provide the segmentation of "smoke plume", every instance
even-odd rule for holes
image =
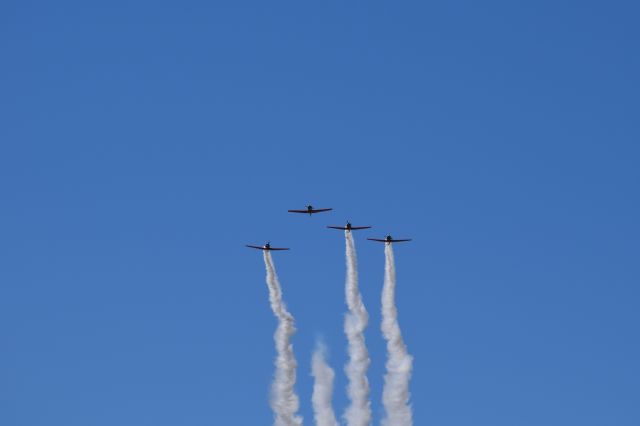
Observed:
[[[312,358],[312,375],[314,378],[314,384],[312,398],[312,402],[316,426],[339,426],[332,405],[333,380],[335,375],[333,370],[327,363],[325,358],[326,350],[322,343],[318,343]]]
[[[383,403],[386,414],[381,426],[411,426],[413,422],[411,408],[409,404],[409,382],[411,375],[413,358],[408,354],[406,346],[403,340],[397,318],[397,309],[395,303],[396,276],[392,244],[385,244],[385,276],[382,297],[382,331],[387,344],[387,351],[388,359],[386,365],[386,373],[384,378]]]
[[[297,413],[299,406],[299,399],[295,392],[294,387],[296,380],[296,362],[290,340],[295,331],[293,316],[288,312],[282,298],[282,292],[269,251],[264,251],[264,258],[266,269],[266,280],[269,291],[269,297],[272,310],[278,321],[274,337],[277,355],[275,362],[276,369],[271,391],[271,407],[274,413],[274,426],[302,426],[302,418]]]
[[[365,343],[364,332],[368,322],[368,314],[364,306],[358,286],[357,262],[354,242],[350,231],[345,231],[346,247],[346,261],[347,273],[345,290],[348,312],[345,317],[344,329],[347,337],[349,359],[345,369],[348,380],[347,391],[350,403],[345,412],[344,416],[349,426],[370,426],[372,418],[369,396],[369,384],[366,375],[370,360]]]

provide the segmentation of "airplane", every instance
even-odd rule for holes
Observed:
[[[366,239],[373,241],[386,243],[388,244],[402,242],[407,242],[412,240],[410,239],[393,239],[391,235],[387,235],[384,239],[368,238]]]
[[[342,227],[338,226],[327,226],[327,228],[334,229],[349,231],[356,230],[369,229],[372,227],[370,226],[360,226],[358,227],[352,226],[350,222],[346,222],[346,226]]]
[[[257,249],[265,251],[274,251],[291,250],[288,248],[279,248],[271,247],[270,243],[268,242],[263,246],[258,246],[250,245],[246,245],[246,247]]]
[[[288,210],[288,212],[293,213],[307,213],[311,216],[312,214],[317,213],[329,211],[333,210],[332,208],[328,208],[314,209],[312,205],[307,205],[305,210]]]

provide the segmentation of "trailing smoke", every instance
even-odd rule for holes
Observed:
[[[397,318],[397,309],[395,303],[396,276],[392,244],[385,244],[385,276],[382,297],[382,331],[387,344],[387,351],[388,359],[386,365],[386,373],[384,378],[383,403],[386,414],[381,426],[409,426],[413,425],[412,412],[409,402],[410,395],[409,390],[409,382],[411,375],[413,358],[408,354],[406,346],[403,340]]]
[[[369,384],[366,375],[370,360],[365,343],[364,331],[368,323],[368,314],[364,306],[358,286],[357,261],[354,243],[351,233],[348,229],[345,233],[346,247],[346,261],[347,273],[345,290],[348,312],[345,317],[344,329],[347,337],[349,358],[345,371],[348,379],[347,392],[350,400],[350,404],[345,411],[344,417],[348,426],[370,426],[372,418],[369,396]]]
[[[266,280],[269,291],[269,297],[272,310],[278,321],[277,328],[274,335],[277,355],[275,362],[276,369],[271,391],[271,407],[274,413],[274,426],[302,426],[302,418],[297,413],[299,406],[299,400],[294,390],[296,379],[296,369],[297,365],[290,340],[295,331],[293,316],[288,312],[282,298],[282,292],[269,251],[264,251],[264,258],[266,269]]]
[[[316,426],[339,426],[332,405],[333,382],[335,374],[333,370],[326,362],[326,349],[322,343],[318,343],[312,358],[312,375],[314,378],[314,384],[312,398],[312,404]]]

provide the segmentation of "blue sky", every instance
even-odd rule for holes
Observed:
[[[517,2],[254,2],[48,2],[8,0],[0,6],[0,424],[10,426],[269,425],[268,390],[273,369],[275,320],[269,310],[262,258],[242,246],[268,240],[294,249],[274,256],[286,299],[299,327],[294,339],[303,417],[311,425],[310,357],[316,338],[325,338],[336,373],[335,407],[340,414],[345,406],[343,314],[344,239],[323,226],[347,220],[376,227],[357,238],[363,298],[372,320],[366,336],[372,359],[370,377],[375,418],[379,418],[385,346],[379,331],[383,248],[363,240],[367,235],[413,237],[413,243],[396,248],[400,321],[416,366],[411,387],[416,425],[486,426],[637,426],[640,422],[639,313],[639,106],[638,5],[634,2],[557,1]],[[331,214],[311,218],[288,215],[285,210],[309,204],[335,207]]]

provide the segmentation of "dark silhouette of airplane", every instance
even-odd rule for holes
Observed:
[[[349,231],[356,230],[369,229],[372,227],[370,226],[361,226],[355,227],[357,226],[352,226],[350,222],[347,222],[345,227],[337,226],[327,226],[327,228],[334,229]]]
[[[393,239],[391,235],[388,235],[384,238],[386,239],[367,238],[369,240],[378,242],[382,242],[387,244],[412,241],[410,240],[412,239]]]
[[[333,210],[332,208],[328,208],[314,209],[312,205],[307,205],[305,210],[288,210],[288,212],[293,213],[305,213],[310,215],[310,216],[315,213],[319,213]]]
[[[258,246],[250,245],[246,245],[246,247],[257,249],[265,251],[274,251],[291,250],[288,248],[279,248],[271,247],[270,243],[268,242],[263,246]]]

